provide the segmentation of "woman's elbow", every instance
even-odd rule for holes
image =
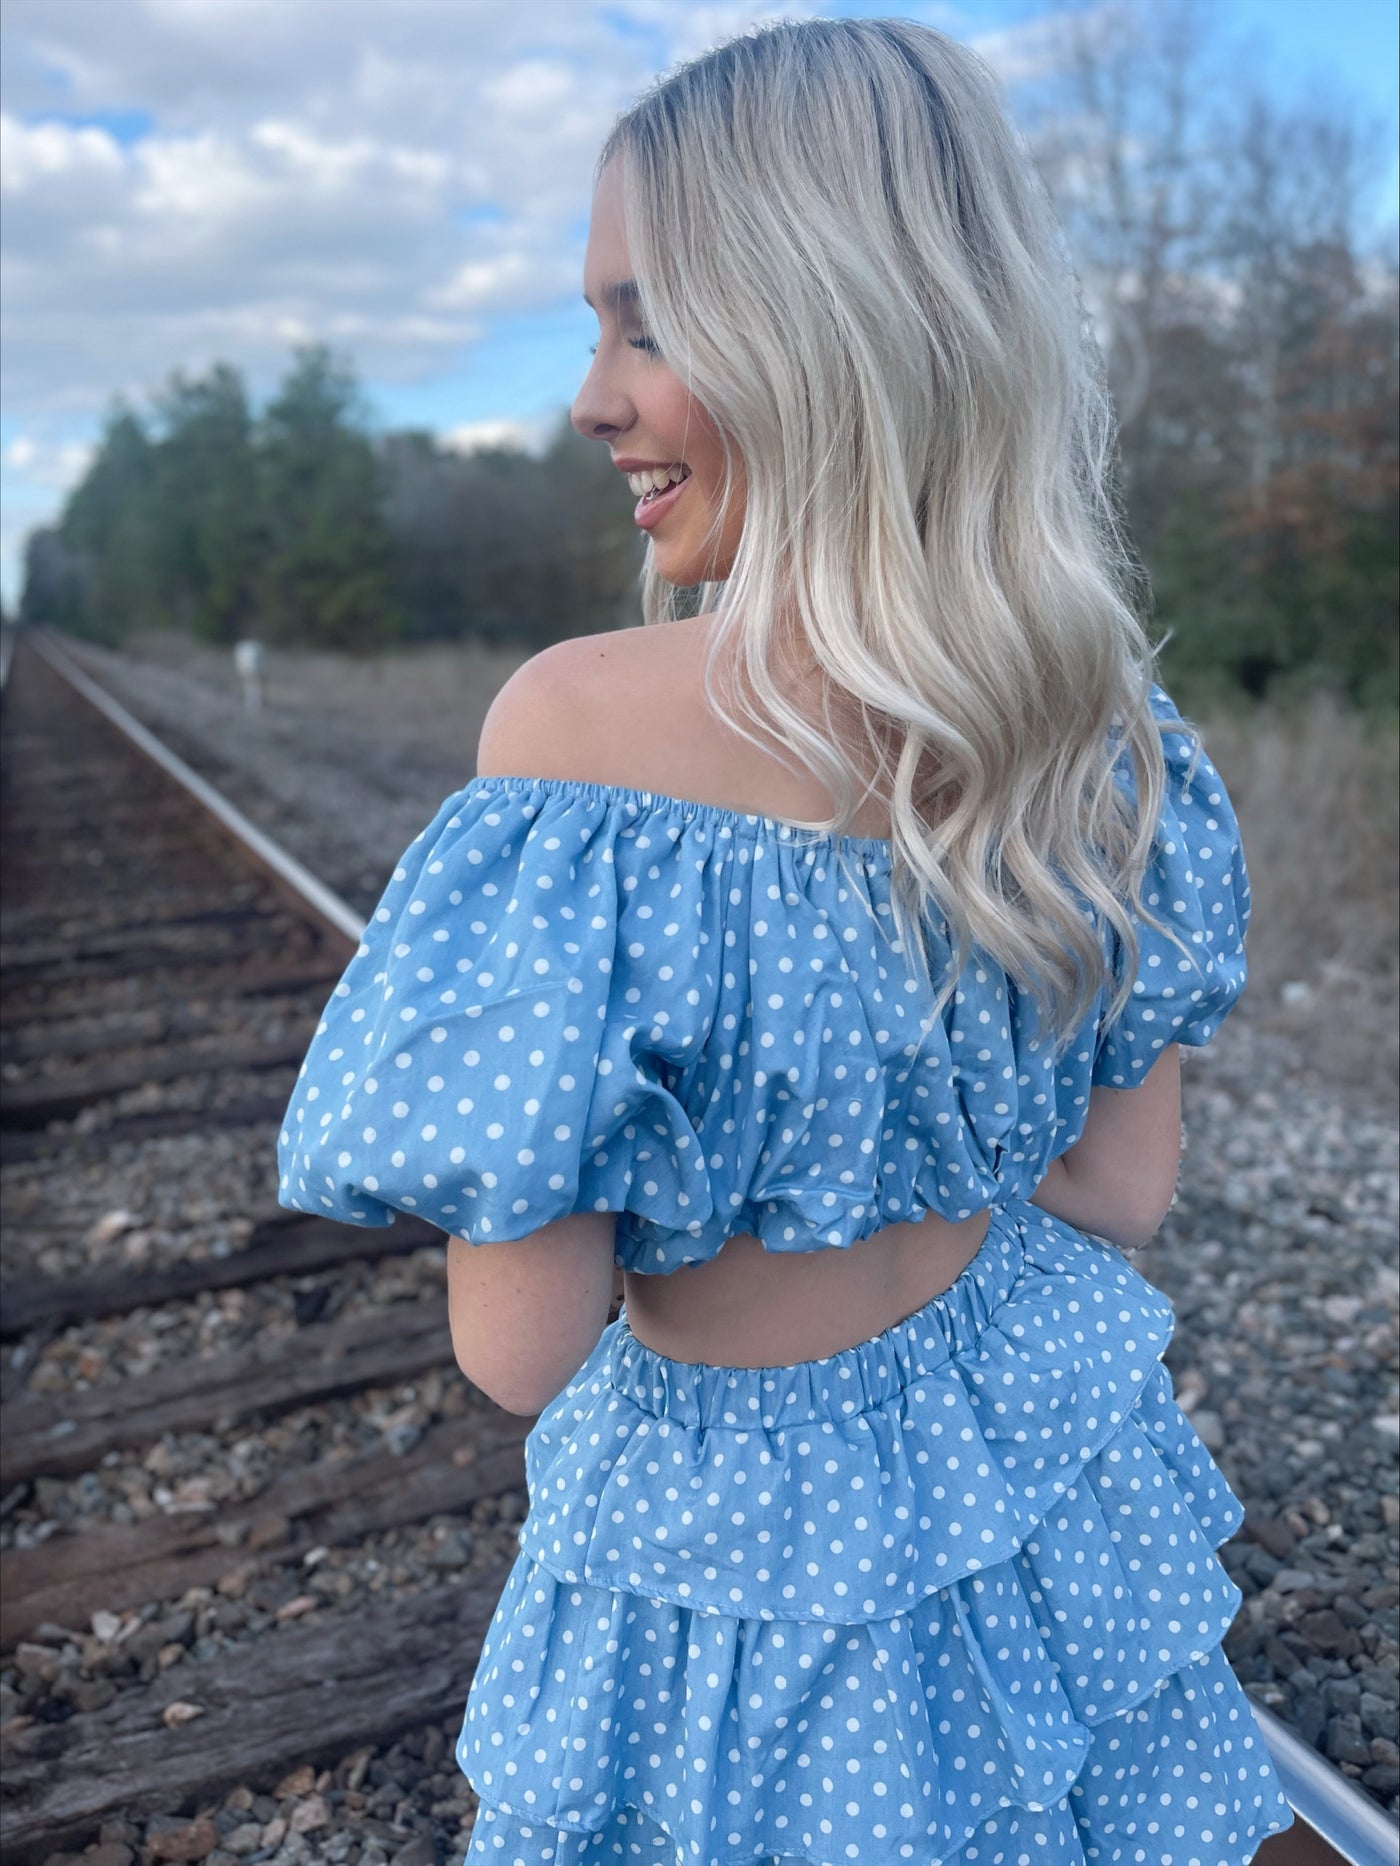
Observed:
[[[1174,1201],[1177,1180],[1174,1173],[1169,1185],[1162,1179],[1154,1181],[1146,1177],[1131,1184],[1118,1188],[1115,1197],[1106,1202],[1106,1225],[1097,1233],[1118,1248],[1131,1251],[1143,1248],[1157,1235]]]
[[[454,1340],[454,1356],[459,1372],[481,1393],[504,1412],[523,1417],[536,1417],[548,1401],[540,1399],[538,1386],[528,1368],[522,1368],[513,1357],[509,1363],[503,1363],[502,1358],[467,1346]]]
[[[581,1367],[586,1356],[576,1352],[564,1356],[533,1354],[523,1349],[519,1343],[459,1340],[453,1337],[454,1357],[459,1370],[473,1386],[505,1413],[534,1419],[556,1399]]]

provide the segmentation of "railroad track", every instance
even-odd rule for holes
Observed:
[[[377,1800],[373,1764],[400,1738],[459,1718],[481,1636],[505,1577],[524,1504],[523,1420],[502,1415],[455,1373],[447,1328],[438,1231],[415,1221],[369,1231],[285,1212],[276,1205],[275,1134],[315,1019],[357,940],[359,920],[172,760],[66,663],[66,672],[26,641],[14,660],[4,702],[3,1048],[0,1052],[0,1333],[5,1339],[0,1616],[7,1693],[0,1837],[6,1862],[36,1860],[111,1834],[112,1857],[225,1858],[274,1855],[278,1819],[319,1859],[346,1815],[362,1815],[363,1844],[340,1857],[390,1857],[423,1836],[410,1808]],[[473,1805],[448,1749],[434,1789],[443,1841],[465,1840]],[[248,1804],[231,1826],[224,1800],[241,1789]],[[239,1853],[205,1844],[236,1834]]]
[[[358,918],[228,807],[54,649],[23,643],[8,674],[3,733],[3,1044],[0,1048],[0,1379],[6,1400],[0,1460],[0,1628],[6,1701],[0,1843],[16,1866],[96,1843],[103,1866],[166,1858],[423,1866],[461,1856],[474,1808],[450,1751],[479,1643],[509,1566],[524,1505],[523,1420],[502,1415],[455,1373],[447,1331],[439,1233],[413,1220],[366,1231],[282,1211],[275,1203],[275,1136],[301,1053],[358,935]],[[1312,1820],[1263,1856],[1272,1864],[1395,1859],[1385,1820],[1344,1779],[1268,1718],[1264,1723],[1298,1806]]]

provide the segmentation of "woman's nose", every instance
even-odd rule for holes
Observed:
[[[574,429],[586,438],[610,441],[630,424],[635,414],[625,396],[608,384],[600,354],[595,359],[572,404],[570,418]]]

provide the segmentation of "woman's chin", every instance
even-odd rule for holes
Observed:
[[[664,581],[678,588],[694,588],[703,584],[725,581],[733,562],[719,562],[713,555],[671,547],[669,551],[663,542],[654,538],[652,542],[652,566],[654,573]]]
[[[653,570],[663,581],[678,588],[694,587],[706,580],[698,561],[681,553],[672,552],[653,546]]]

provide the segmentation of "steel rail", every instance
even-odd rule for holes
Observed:
[[[1400,1860],[1400,1835],[1387,1816],[1344,1776],[1270,1711],[1251,1700],[1251,1704],[1285,1793],[1296,1814],[1352,1866],[1396,1866]]]
[[[365,924],[364,917],[255,825],[76,664],[74,657],[46,636],[28,632],[27,641],[66,680],[133,743],[208,810],[251,855],[337,935],[359,945]]]

